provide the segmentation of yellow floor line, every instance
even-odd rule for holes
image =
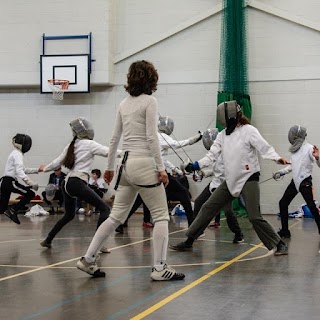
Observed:
[[[225,263],[219,267],[213,270],[200,278],[183,288],[174,293],[156,304],[149,308],[132,318],[129,320],[138,320],[142,319],[151,314],[162,307],[181,295],[216,274],[249,254],[254,251],[263,246],[263,243],[259,243],[259,244],[250,249],[229,261]],[[296,222],[290,226],[290,229],[297,225],[300,222],[298,221]]]
[[[196,280],[190,284],[181,289],[149,308],[132,318],[129,320],[138,320],[142,319],[151,314],[157,310],[161,308],[173,300],[189,290],[193,288],[214,275],[219,272],[231,265],[245,256],[256,250],[262,246],[263,244],[261,243],[257,245],[222,265]]]

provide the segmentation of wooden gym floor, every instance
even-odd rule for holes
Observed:
[[[12,320],[19,319],[62,319],[150,319],[154,320],[173,319],[195,319],[292,320],[299,319],[318,320],[320,316],[320,272],[319,235],[313,219],[301,219],[289,220],[293,239],[289,240],[289,255],[276,257],[263,247],[246,218],[238,218],[245,237],[245,244],[232,244],[233,234],[229,231],[223,219],[219,229],[207,228],[205,237],[195,242],[193,252],[176,252],[168,249],[168,263],[187,275],[184,281],[154,282],[150,280],[151,248],[151,229],[142,229],[142,214],[135,214],[129,222],[129,227],[124,234],[114,234],[107,243],[112,252],[101,256],[99,263],[107,274],[106,278],[93,279],[75,268],[75,263],[85,252],[95,231],[97,216],[87,217],[79,214],[54,240],[52,249],[45,249],[38,245],[61,215],[57,215],[46,217],[26,218],[20,215],[21,225],[16,225],[3,215],[0,216],[0,311],[0,319]],[[187,223],[184,216],[172,216],[170,224],[170,244],[185,240],[184,231]],[[281,223],[273,216],[265,217],[277,230]]]

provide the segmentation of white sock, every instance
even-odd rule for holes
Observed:
[[[93,262],[96,260],[98,252],[111,233],[115,231],[115,230],[120,224],[120,222],[118,222],[110,217],[107,218],[100,226],[96,232],[84,257],[85,257],[86,261],[89,262]]]
[[[154,267],[155,267],[157,271],[161,271],[166,263],[167,250],[168,246],[168,237],[169,233],[168,228],[168,221],[159,221],[154,224],[153,233],[153,243]]]

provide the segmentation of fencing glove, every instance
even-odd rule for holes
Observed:
[[[189,145],[192,145],[196,143],[202,139],[202,136],[203,134],[200,130],[196,135],[190,138],[189,139]]]
[[[23,180],[23,181],[34,190],[37,191],[39,188],[38,182],[33,182],[33,181],[29,179],[27,179]]]
[[[182,176],[183,175],[183,171],[181,170],[177,167],[173,169],[177,175]]]
[[[198,162],[197,161],[193,163],[192,162],[188,163],[182,163],[180,167],[182,171],[185,171],[191,173],[197,170],[201,170],[200,169]]]

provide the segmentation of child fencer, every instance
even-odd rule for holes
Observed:
[[[94,206],[100,212],[97,227],[109,216],[110,210],[106,203],[93,189],[88,186],[88,182],[90,177],[91,166],[96,155],[106,157],[108,156],[109,148],[100,144],[93,140],[94,136],[94,130],[90,121],[85,118],[79,117],[70,122],[70,126],[73,134],[73,139],[71,143],[65,147],[60,156],[47,165],[42,167],[44,172],[49,172],[63,165],[70,170],[62,184],[62,191],[64,196],[65,214],[55,225],[49,233],[45,240],[40,243],[41,246],[51,248],[53,239],[61,229],[75,217],[76,211],[76,203],[78,198]],[[108,252],[107,248],[103,247],[102,252]]]
[[[31,189],[38,191],[38,183],[31,180],[26,174],[36,174],[42,170],[39,168],[25,168],[23,162],[23,155],[30,150],[32,145],[32,140],[29,135],[17,133],[13,138],[12,141],[14,149],[10,154],[6,163],[4,175],[1,179],[0,213],[4,213],[8,217],[15,223],[20,224],[17,214],[20,211],[24,211],[25,207],[33,198],[35,194]],[[23,196],[19,202],[13,205],[8,208],[11,193],[16,193]],[[19,183],[18,178],[22,180],[27,186]]]
[[[182,174],[181,170],[172,164],[167,158],[168,154],[170,150],[174,150],[185,147],[185,146],[192,145],[200,141],[202,137],[202,133],[200,132],[193,136],[188,139],[178,141],[170,137],[173,131],[174,127],[174,122],[170,117],[166,116],[167,117],[160,117],[158,124],[158,136],[160,145],[161,155],[162,155],[166,171],[167,171],[169,179],[169,183],[166,188],[166,192],[167,200],[179,201],[183,207],[185,211],[188,223],[188,226],[190,226],[194,218],[194,213],[192,208],[190,196],[189,192],[179,181],[169,173],[173,171],[179,174]]]
[[[317,147],[312,145],[306,141],[307,131],[306,133],[306,128],[299,125],[295,125],[290,128],[288,135],[288,139],[291,145],[289,149],[291,153],[291,164],[286,167],[285,168],[274,173],[274,178],[277,179],[286,174],[292,171],[293,177],[290,183],[286,189],[279,203],[281,222],[281,228],[278,234],[283,238],[291,238],[291,234],[288,225],[288,207],[297,194],[300,192],[315,219],[320,235],[320,219],[319,212],[315,204],[313,196],[312,177],[312,172],[314,161],[320,168],[319,151]]]

